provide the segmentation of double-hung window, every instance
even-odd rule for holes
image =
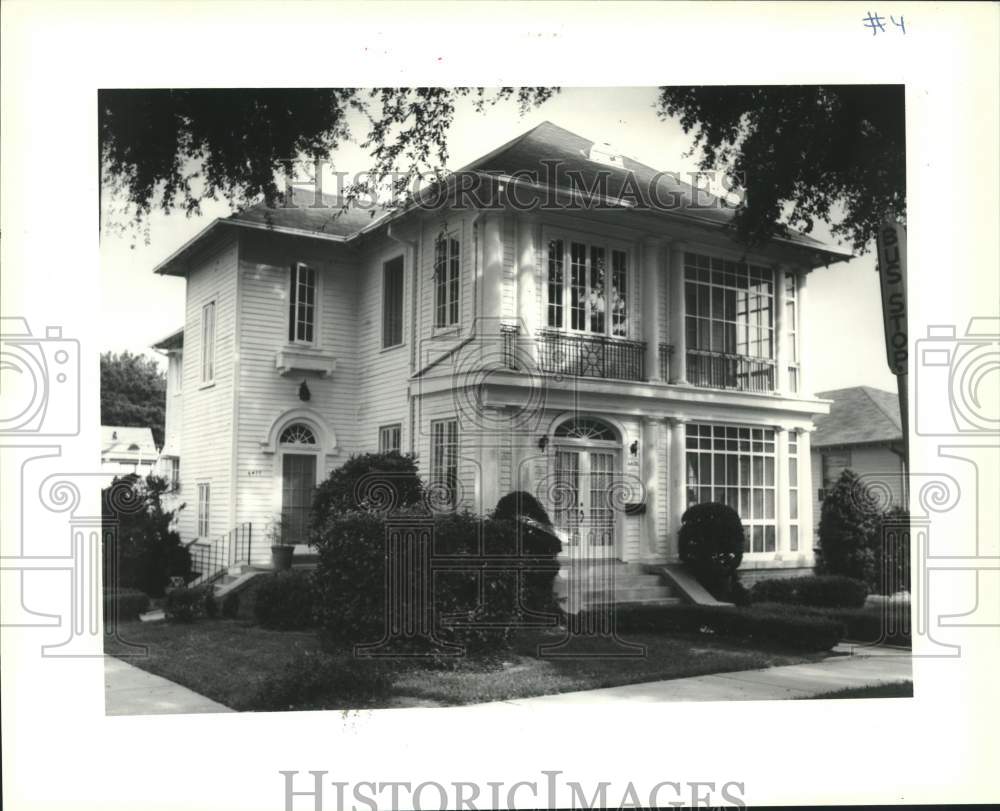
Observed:
[[[201,338],[201,381],[204,385],[214,382],[216,322],[216,304],[214,300],[205,304],[202,309]]]
[[[379,427],[379,453],[399,453],[401,449],[401,423],[397,423]]]
[[[403,257],[399,256],[387,262],[383,266],[382,336],[382,347],[387,348],[403,344],[403,323],[404,265]]]
[[[554,238],[548,241],[547,260],[546,308],[547,328],[626,338],[629,332],[629,309],[628,252],[607,245],[572,239]]]
[[[460,244],[458,240],[449,235],[441,235],[435,243],[434,274],[434,327],[439,328],[449,327],[459,324],[460,266]]]
[[[788,354],[787,361],[789,388],[792,393],[798,393],[800,384],[800,364],[798,344],[798,314],[797,279],[795,274],[787,272],[784,274],[785,294],[785,322]]]
[[[454,507],[456,502],[458,473],[458,423],[456,419],[431,421],[431,456],[430,477],[432,486],[440,487],[443,491],[440,501],[446,502]]]
[[[316,316],[316,270],[302,263],[295,263],[290,270],[288,337],[289,343],[315,344]]]
[[[207,537],[210,533],[210,483],[206,482],[198,482],[198,489],[197,533],[199,537]]]

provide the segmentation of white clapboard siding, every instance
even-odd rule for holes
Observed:
[[[229,530],[229,505],[231,493],[230,464],[233,433],[234,372],[234,338],[236,326],[236,294],[237,240],[231,239],[221,246],[217,245],[192,261],[192,270],[188,276],[185,321],[185,350],[183,356],[183,423],[181,431],[182,456],[180,473],[182,488],[179,497],[186,505],[178,514],[177,525],[183,541],[187,542],[197,538],[198,483],[210,483],[210,536],[221,535]],[[202,307],[213,299],[216,303],[214,383],[206,385],[201,382]]]

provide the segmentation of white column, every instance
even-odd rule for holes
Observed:
[[[788,495],[788,430],[783,426],[775,426],[775,433],[775,507],[776,529],[776,550],[775,559],[779,560],[785,557],[790,548],[789,537],[789,526],[790,516]]]
[[[671,344],[673,348],[670,364],[670,383],[687,384],[686,363],[686,338],[684,280],[684,243],[672,243],[670,247],[669,275],[670,283],[670,317],[669,321]]]
[[[776,367],[775,390],[782,395],[787,395],[789,391],[788,369],[789,349],[786,336],[787,326],[785,319],[786,313],[786,294],[784,278],[785,268],[781,265],[775,265],[773,268],[775,280],[775,294],[774,298],[775,314],[774,322],[775,328],[775,359]]]
[[[812,429],[798,429],[798,458],[799,502],[799,551],[808,567],[814,565],[814,554],[813,549],[817,542],[814,536],[813,491],[811,455],[810,451],[811,445],[810,437]]]
[[[678,533],[681,525],[681,519],[686,509],[687,496],[686,433],[687,418],[676,417],[669,420],[670,430],[669,456],[670,462],[669,486],[670,490],[670,514],[667,549],[667,559],[675,561],[679,559]]]
[[[535,358],[536,354],[534,336],[539,327],[539,304],[537,296],[537,270],[540,247],[535,240],[539,230],[534,222],[522,216],[517,222],[517,244],[516,248],[517,266],[517,316],[522,338],[522,351],[529,353],[530,357]]]
[[[642,480],[646,496],[646,510],[643,523],[643,542],[640,546],[640,557],[654,558],[659,555],[659,540],[660,536],[659,513],[660,496],[658,485],[658,472],[657,457],[659,445],[660,421],[650,417],[644,417],[642,423]]]
[[[797,329],[799,349],[799,397],[813,397],[809,372],[813,359],[808,344],[808,338],[809,320],[807,298],[807,273],[797,274],[798,293],[797,298]]]
[[[641,283],[639,287],[642,303],[643,339],[646,345],[646,362],[645,377],[651,382],[661,382],[659,356],[660,332],[660,310],[661,292],[660,285],[662,241],[653,237],[644,241],[642,250],[643,258]]]
[[[480,296],[481,306],[478,315],[480,319],[480,331],[492,337],[499,333],[499,319],[502,313],[502,291],[503,277],[502,273],[503,253],[503,213],[497,213],[486,216],[484,228],[483,264],[480,283]]]

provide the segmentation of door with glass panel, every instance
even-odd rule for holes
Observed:
[[[616,467],[616,452],[607,450],[557,448],[555,456],[555,469],[557,489],[553,502],[553,521],[562,541],[564,556],[587,558],[613,557],[615,552],[616,516],[612,501],[612,490]]]
[[[284,541],[296,544],[308,543],[308,528],[309,514],[316,485],[316,472],[317,456],[313,454],[284,453],[282,461],[282,512]]]

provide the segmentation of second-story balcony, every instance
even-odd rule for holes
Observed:
[[[692,386],[763,393],[773,392],[775,388],[775,362],[771,359],[693,349],[686,349],[686,374],[687,380]]]
[[[543,373],[576,377],[586,377],[617,380],[644,381],[646,345],[641,342],[598,335],[590,335],[549,330],[542,330],[537,333],[534,340],[537,354],[537,369]],[[518,368],[515,349],[519,331],[513,326],[506,326],[502,331],[505,341],[505,365],[512,369]]]

